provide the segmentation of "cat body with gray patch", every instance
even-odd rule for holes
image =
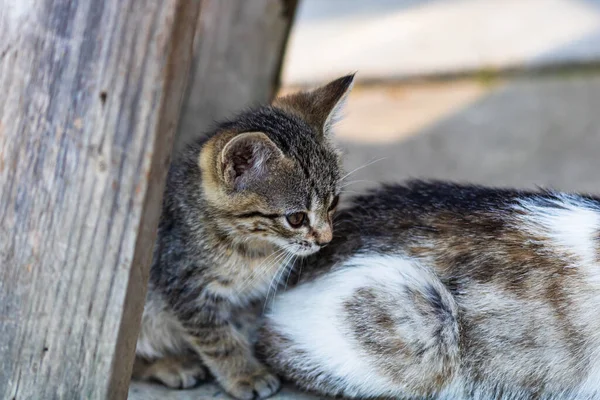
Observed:
[[[259,353],[278,373],[303,388],[324,395],[340,395],[352,398],[386,397],[408,399],[572,399],[583,400],[600,399],[600,199],[590,196],[543,191],[522,191],[438,182],[413,181],[403,185],[389,185],[353,199],[348,208],[337,213],[335,237],[329,246],[304,262],[298,285],[276,296],[260,334]]]
[[[340,178],[340,158],[329,139],[330,125],[352,84],[353,76],[346,76],[313,91],[295,94],[275,100],[273,104],[248,111],[221,125],[207,138],[192,145],[170,168],[151,270],[149,288],[136,350],[133,378],[157,380],[171,387],[184,388],[193,386],[211,374],[228,393],[239,399],[265,398],[279,388],[279,380],[253,355],[253,334],[256,330],[256,319],[267,296],[286,278],[295,258],[313,254],[332,239],[332,216],[337,203],[338,182]]]

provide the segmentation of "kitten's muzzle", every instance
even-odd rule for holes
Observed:
[[[329,244],[331,240],[327,240],[329,241],[320,242],[322,241],[316,241],[315,244],[320,247],[324,247],[328,244]]]
[[[311,233],[314,243],[320,247],[322,247],[330,243],[333,237],[332,228],[329,224],[319,229],[314,229]]]
[[[313,254],[317,252],[321,249],[321,246],[318,246],[315,242],[311,243],[306,241],[303,241],[297,245],[298,247],[295,253],[298,255],[303,256],[307,256]]]

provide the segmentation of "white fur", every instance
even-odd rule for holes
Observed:
[[[567,194],[557,194],[557,199],[551,202],[557,207],[548,207],[536,200],[521,201],[517,208],[525,213],[521,218],[526,230],[534,234],[547,234],[554,244],[558,254],[574,255],[576,262],[570,266],[577,268],[587,276],[590,289],[600,294],[600,267],[598,260],[600,248],[600,243],[597,238],[600,233],[600,210],[597,205],[577,195]],[[597,393],[600,397],[600,347],[592,354],[588,354],[590,369],[580,388],[579,396],[583,398],[590,393]],[[600,295],[591,297],[579,295],[584,293],[571,293],[580,303],[580,318],[587,323],[593,323],[598,320],[597,308],[600,304]],[[600,331],[595,336],[591,335],[588,340],[600,346]],[[588,288],[587,294],[591,293]]]
[[[312,282],[308,282],[278,295],[271,309],[267,314],[268,323],[276,331],[289,339],[293,346],[302,351],[302,358],[293,361],[308,370],[315,366],[335,378],[336,389],[343,391],[345,395],[358,398],[369,397],[401,397],[409,392],[403,387],[382,375],[377,367],[377,360],[367,355],[353,337],[348,321],[344,320],[343,304],[352,298],[358,288],[376,287],[379,293],[397,293],[399,287],[409,286],[416,289],[432,283],[432,273],[418,263],[402,256],[383,256],[374,254],[354,257],[330,273]],[[589,354],[590,360],[589,369],[580,386],[547,398],[552,399],[600,399],[600,354]],[[459,374],[436,397],[441,400],[457,400],[461,399],[488,400],[495,389],[481,383],[473,387],[473,382],[463,381],[464,376]],[[558,243],[560,237],[574,226],[556,225],[567,216],[557,215],[545,220],[539,212],[533,217],[538,218],[536,223],[552,228]],[[515,309],[518,304],[490,293],[480,299],[480,303],[475,308],[483,311],[491,304],[501,304],[504,308]],[[527,399],[528,394],[524,391],[514,390],[507,399]],[[574,218],[580,224],[590,220]],[[481,293],[486,290],[471,289]]]
[[[581,396],[579,397],[583,398],[590,393],[591,393],[596,397],[589,397],[597,399],[600,398],[600,351],[598,351],[593,355],[593,359],[596,362],[592,362],[590,370],[580,389]]]
[[[598,321],[598,315],[597,308],[600,304],[600,266],[598,262],[600,243],[597,238],[600,233],[600,209],[594,204],[576,195],[560,194],[557,203],[563,208],[543,208],[535,205],[528,207],[533,212],[530,217],[531,221],[544,226],[560,252],[576,255],[579,263],[573,266],[581,270],[587,276],[590,287],[597,294],[592,297],[583,297],[578,293],[572,293],[573,296],[579,299],[581,316],[584,321]],[[590,359],[590,369],[587,378],[582,386],[582,392],[600,391],[600,346],[594,353],[585,355]],[[600,330],[589,336],[590,342],[600,345]]]
[[[517,208],[526,212],[522,219],[526,229],[534,234],[545,233],[554,243],[560,253],[575,254],[579,259],[581,265],[595,265],[598,248],[595,238],[600,228],[600,211],[597,206],[576,195],[559,194],[557,200],[551,201],[556,207],[550,207],[536,200],[525,200],[520,202]]]
[[[307,366],[318,365],[338,378],[346,394],[356,396],[381,396],[385,395],[400,396],[404,389],[379,372],[375,360],[365,356],[358,343],[353,340],[353,336],[347,323],[343,319],[343,304],[352,298],[357,289],[365,287],[376,287],[380,289],[393,291],[399,286],[423,287],[430,275],[414,262],[400,256],[356,256],[342,265],[340,269],[311,283],[307,283],[279,295],[267,316],[276,330],[292,340],[293,344],[305,352],[306,356],[303,361]]]

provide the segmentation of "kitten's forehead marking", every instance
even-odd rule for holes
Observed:
[[[320,216],[319,210],[323,209],[325,205],[322,200],[316,193],[313,193],[311,197],[311,206],[308,211],[309,221],[311,228],[319,224],[319,214]]]
[[[315,191],[312,196],[311,206],[310,211],[317,213],[317,212],[323,205],[322,198],[321,200]]]

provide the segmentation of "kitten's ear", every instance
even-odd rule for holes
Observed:
[[[341,118],[341,112],[353,85],[354,77],[354,73],[337,79],[323,86],[311,91],[297,93],[276,99],[273,103],[273,105],[286,111],[300,116],[312,126],[322,136],[326,136],[330,134],[331,130],[331,126]]]
[[[240,134],[234,137],[226,144],[221,152],[220,160],[222,168],[222,174],[225,184],[230,188],[234,190],[242,190],[246,188],[253,182],[264,180],[267,176],[269,172],[269,167],[274,162],[283,157],[281,150],[263,132],[249,132]]]

